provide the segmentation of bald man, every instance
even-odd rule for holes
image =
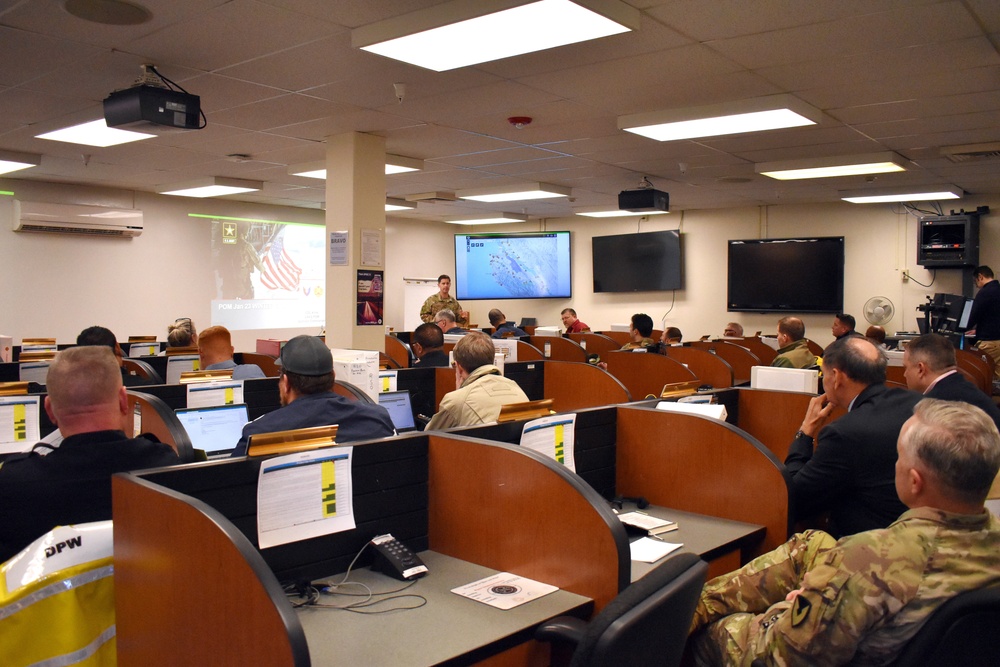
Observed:
[[[848,336],[831,344],[824,352],[823,381],[825,393],[812,399],[785,461],[786,468],[792,479],[791,493],[796,520],[808,519],[821,512],[830,511],[829,532],[836,537],[888,526],[906,509],[897,496],[894,485],[897,439],[903,424],[913,415],[913,408],[922,396],[904,389],[885,387],[886,355],[863,336]],[[847,414],[830,423],[831,414],[835,406],[848,410]]]
[[[10,458],[0,466],[0,561],[5,561],[36,539],[56,526],[111,519],[111,477],[114,473],[179,464],[175,451],[148,434],[131,439],[124,433],[130,413],[119,367],[114,353],[107,346],[79,346],[59,352],[50,365],[44,409],[65,437],[60,446],[44,456],[35,451]]]

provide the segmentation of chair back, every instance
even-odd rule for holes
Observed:
[[[572,657],[571,667],[628,666],[658,665],[668,667],[680,664],[688,632],[706,575],[708,567],[695,553],[681,553],[670,558],[649,573],[626,588],[590,622]]]
[[[997,664],[996,631],[1000,624],[1000,584],[962,593],[949,600],[934,612],[913,638],[902,650],[892,667],[943,667],[955,665],[966,667],[976,667]]]

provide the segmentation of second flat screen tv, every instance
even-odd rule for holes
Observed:
[[[675,230],[606,236],[596,236],[592,238],[593,257],[593,289],[595,293],[604,293],[677,290],[682,288],[682,264],[680,234]]]
[[[817,237],[809,238],[730,240],[728,250],[728,311],[813,313],[838,313],[843,311],[844,277],[844,237]]]
[[[570,231],[557,232],[460,234],[455,234],[456,298],[460,300],[499,299],[565,298],[572,297]]]

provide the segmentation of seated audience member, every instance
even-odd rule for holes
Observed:
[[[158,442],[151,434],[130,439],[124,431],[131,415],[117,360],[108,346],[75,346],[58,353],[48,371],[45,410],[64,436],[61,445],[43,456],[36,452],[14,455],[0,466],[0,560],[5,561],[55,526],[111,519],[111,476],[115,473],[178,464],[179,460],[172,447]]]
[[[729,322],[724,329],[723,337],[730,338],[740,338],[744,337],[742,325],[736,322]]]
[[[350,400],[333,392],[335,378],[331,351],[318,337],[301,335],[293,338],[285,344],[276,363],[282,368],[278,384],[281,407],[258,418],[245,426],[241,438],[234,449],[233,456],[242,456],[246,454],[250,436],[257,434],[336,424],[339,428],[336,437],[338,443],[392,436],[395,432],[387,410],[380,405]]]
[[[831,329],[833,336],[838,340],[845,337],[863,337],[855,330],[856,324],[856,319],[851,315],[844,313],[840,313],[835,316]]]
[[[919,395],[905,389],[885,387],[886,355],[863,337],[858,336],[836,341],[826,348],[823,365],[825,394],[812,399],[800,428],[791,445],[785,461],[786,470],[792,479],[791,498],[796,520],[803,520],[825,511],[830,511],[829,532],[838,537],[887,526],[905,511],[893,487],[896,457],[895,444],[903,424],[912,414],[913,407],[920,399]],[[834,407],[849,410],[846,414],[825,426]]]
[[[816,356],[809,350],[807,342],[804,337],[805,331],[805,325],[799,318],[788,316],[780,319],[777,325],[777,341],[779,346],[776,356],[770,366],[788,368],[809,368],[817,365]]]
[[[637,313],[632,316],[629,331],[631,337],[631,341],[623,346],[620,350],[630,350],[640,348],[648,348],[656,345],[656,341],[650,338],[653,328],[653,323],[651,317],[643,313]]]
[[[866,331],[865,336],[867,338],[875,345],[883,349],[887,349],[887,346],[885,342],[886,336],[886,332],[884,328],[878,325],[870,325]]]
[[[982,391],[966,379],[958,369],[955,349],[952,343],[947,337],[931,333],[922,335],[909,341],[906,346],[903,357],[904,376],[909,389],[919,392],[928,397],[950,401],[960,401],[974,405],[984,411],[1000,429],[1000,408]]]
[[[257,379],[267,377],[260,367],[254,364],[236,364],[233,358],[234,348],[231,342],[231,333],[223,326],[213,326],[203,330],[198,338],[198,348],[201,370],[225,370],[232,369],[234,380]]]
[[[468,426],[496,422],[502,405],[529,401],[527,397],[516,382],[502,376],[494,363],[495,348],[492,339],[480,332],[470,332],[456,344],[454,351],[456,389],[446,394],[441,401],[439,411],[432,417],[425,430],[437,430],[459,426]]]
[[[507,321],[504,314],[498,309],[491,309],[488,315],[491,325],[495,330],[491,337],[495,339],[524,336],[528,335],[525,331],[515,326],[514,323]]]
[[[682,333],[679,328],[671,326],[664,329],[661,335],[660,342],[664,345],[678,345],[682,343]]]
[[[577,312],[572,308],[566,308],[561,311],[561,319],[564,326],[566,328],[565,333],[582,333],[591,331],[590,327],[577,318]]]
[[[820,530],[797,534],[783,546],[750,562],[738,571],[715,578],[704,586],[693,621],[691,642],[698,665],[748,664],[758,658],[767,664],[800,665],[889,664],[942,603],[962,592],[996,584],[1000,579],[1000,521],[984,509],[984,500],[1000,465],[1000,434],[985,414],[966,404],[924,399],[900,431],[893,487],[909,509],[889,526],[836,540]]]
[[[444,352],[443,347],[444,343],[442,331],[435,323],[424,323],[417,327],[411,338],[410,347],[417,359],[414,365],[418,367],[446,367],[450,364],[448,354]]]
[[[469,332],[457,325],[455,313],[449,309],[441,309],[436,315],[435,324],[441,329],[444,334],[464,334]]]
[[[113,332],[106,328],[98,326],[93,326],[85,329],[78,335],[76,342],[78,346],[104,346],[111,349],[118,363],[122,378],[123,385],[127,387],[146,386],[156,384],[153,380],[130,374],[124,367],[124,354]]]
[[[191,319],[189,318],[178,318],[175,322],[168,326],[167,343],[167,348],[180,348],[197,346],[198,342],[198,335]]]

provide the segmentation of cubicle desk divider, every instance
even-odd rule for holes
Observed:
[[[544,387],[543,398],[553,398],[553,409],[558,412],[565,412],[632,401],[632,396],[621,381],[602,369],[589,364],[555,361],[546,361],[544,365]]]
[[[245,458],[118,475],[113,479],[118,657],[121,665],[218,664],[221,658],[228,664],[309,665],[309,642],[344,641],[325,636],[308,639],[278,582],[321,579],[344,571],[360,548],[375,535],[390,532],[416,551],[429,550],[543,581],[594,600],[598,610],[629,583],[629,550],[623,529],[600,497],[555,463],[520,448],[443,434],[409,436],[354,444],[353,476],[356,529],[262,550],[256,547],[256,489],[260,460]],[[495,646],[476,648],[474,660],[493,657],[497,664],[538,664],[549,655],[530,639],[532,627],[499,640]],[[378,645],[400,639],[375,633],[347,639]],[[367,565],[372,558],[367,550],[355,567]],[[330,616],[330,632],[335,632],[339,617]]]
[[[234,361],[238,364],[253,364],[258,366],[264,373],[266,377],[272,378],[276,378],[280,376],[280,368],[276,363],[276,357],[270,355],[253,352],[234,353]]]
[[[733,368],[734,382],[735,386],[749,384],[751,376],[751,367],[761,365],[760,357],[747,348],[728,341],[719,340],[715,341],[694,341],[690,343],[690,347],[706,350],[726,361]]]
[[[769,551],[787,540],[791,526],[790,479],[781,461],[755,438],[728,423],[696,415],[661,411],[648,407],[618,405],[616,441],[616,491],[623,496],[642,496],[653,504],[706,515],[766,526],[766,534],[761,542],[743,551],[742,560]]]
[[[142,355],[144,356],[134,357],[134,359],[147,363],[162,379],[167,377],[167,356],[149,355]]]
[[[665,383],[684,382],[698,379],[695,374],[678,361],[658,354],[619,351],[608,354],[603,360],[607,362],[607,370],[625,386],[634,400],[641,400],[648,396],[659,396]]]
[[[142,433],[151,433],[161,442],[169,445],[174,448],[182,462],[190,462],[194,460],[194,452],[190,438],[171,407],[158,397],[144,392],[127,391],[129,428],[130,432],[134,432],[135,427],[134,420],[137,408],[140,416]]]
[[[588,354],[596,354],[603,359],[607,353],[618,350],[622,347],[622,344],[611,338],[603,334],[588,332],[587,333],[567,334],[568,338],[581,345]]]
[[[411,367],[410,358],[410,350],[407,344],[402,341],[396,336],[386,334],[384,341],[384,353],[392,359],[403,368],[407,368]]]
[[[535,348],[542,351],[544,359],[550,360],[585,363],[587,359],[587,352],[575,341],[557,336],[541,336],[533,335],[528,338],[528,343]],[[544,358],[546,344],[550,347],[548,356]]]
[[[687,346],[668,346],[663,349],[663,355],[682,364],[692,371],[702,384],[706,384],[718,389],[734,386],[734,371],[730,364],[720,357],[705,350]]]

